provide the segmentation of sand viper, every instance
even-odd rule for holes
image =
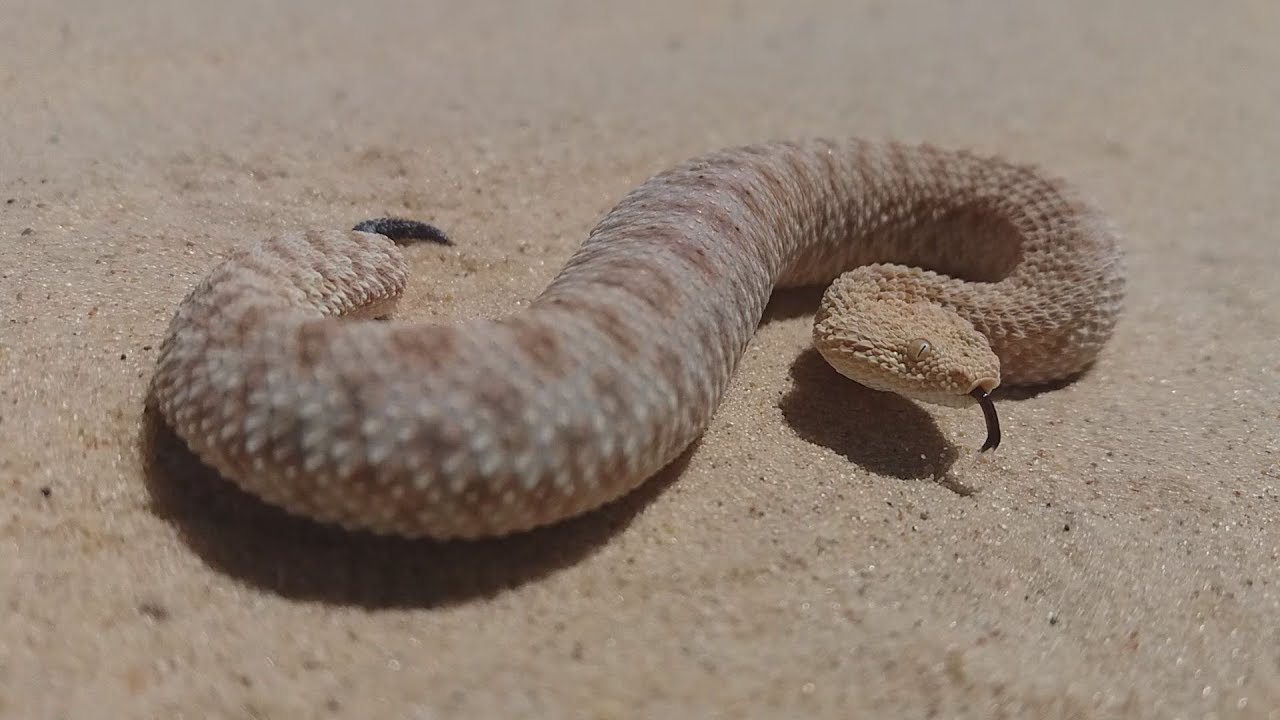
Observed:
[[[574,516],[626,493],[673,459],[706,429],[775,287],[829,283],[813,327],[815,346],[839,372],[866,385],[930,402],[983,405],[988,421],[987,448],[1000,442],[990,394],[996,385],[1039,383],[1078,372],[1091,364],[1115,325],[1125,280],[1116,233],[1103,215],[1068,184],[1030,166],[925,145],[815,140],[757,145],[710,153],[661,173],[633,190],[603,218],[543,293],[524,310],[508,317],[439,325],[370,319],[385,314],[406,283],[406,264],[390,235],[444,239],[429,225],[380,219],[357,227],[375,232],[318,230],[290,233],[250,243],[223,261],[180,303],[160,353],[151,396],[171,427],[203,460],[255,495],[291,511],[351,528],[437,538],[501,535]]]

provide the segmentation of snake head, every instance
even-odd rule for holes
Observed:
[[[955,407],[967,406],[975,402],[971,394],[976,388],[989,392],[999,385],[999,362],[985,336],[977,332],[967,320],[939,305],[921,302],[911,303],[887,300],[862,303],[856,313],[819,313],[814,325],[814,343],[819,352],[838,372],[872,389],[895,392],[916,400]]]
[[[987,339],[971,323],[945,306],[925,301],[911,301],[890,297],[841,298],[836,284],[830,287],[815,318],[814,345],[831,366],[846,377],[875,390],[894,392],[915,400],[956,407],[980,404],[987,420],[988,438],[984,450],[999,444],[999,427],[989,393],[1000,384],[1000,364]]]

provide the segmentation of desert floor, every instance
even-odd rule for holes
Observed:
[[[1280,42],[1280,3],[1171,1],[1054,3],[806,2],[489,3],[11,0],[0,21],[0,586],[0,716],[17,718],[892,717],[1280,717]],[[813,293],[789,293],[774,300],[707,435],[680,460],[627,499],[562,525],[497,541],[445,544],[379,539],[297,521],[240,493],[203,466],[143,408],[158,348],[177,301],[237,243],[303,227],[343,228],[371,215],[398,214],[436,221],[458,245],[408,249],[413,276],[399,315],[424,320],[503,315],[535,297],[595,223],[628,189],[674,162],[724,145],[812,135],[925,140],[1035,162],[1075,181],[1107,208],[1123,231],[1131,278],[1124,318],[1094,369],[1062,387],[1001,398],[1006,443],[993,455],[975,456],[984,433],[977,410],[925,407],[845,383],[809,349]]]

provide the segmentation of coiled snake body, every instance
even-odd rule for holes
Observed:
[[[928,146],[816,140],[758,145],[711,153],[659,174],[632,191],[602,220],[545,291],[525,311],[503,318],[437,325],[363,319],[384,314],[406,284],[406,266],[395,243],[378,233],[319,230],[286,234],[249,244],[222,262],[180,303],[161,351],[151,393],[165,420],[200,457],[245,489],[288,510],[351,528],[435,538],[497,536],[579,514],[626,493],[668,463],[705,430],[775,287],[830,283],[815,321],[814,344],[838,371],[870,386],[933,402],[972,404],[999,384],[1038,383],[1078,372],[1092,362],[1114,327],[1124,286],[1116,235],[1102,215],[1065,183],[1029,166]]]

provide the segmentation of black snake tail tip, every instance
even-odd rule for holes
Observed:
[[[428,223],[407,219],[391,217],[381,217],[363,221],[353,227],[354,231],[367,232],[383,235],[397,243],[408,241],[424,240],[444,245],[453,245],[451,241],[442,230]]]

